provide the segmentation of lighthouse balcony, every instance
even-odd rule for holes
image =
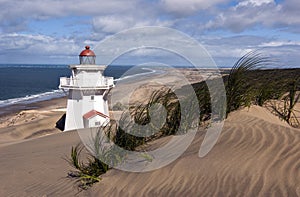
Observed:
[[[102,78],[98,80],[84,79],[84,80],[76,78],[70,77],[72,78],[62,77],[60,79],[60,83],[59,88],[62,89],[86,89],[84,90],[92,89],[90,90],[97,89],[109,89],[113,87],[114,87],[114,81],[113,77],[102,77]]]

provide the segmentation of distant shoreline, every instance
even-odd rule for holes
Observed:
[[[0,117],[19,112],[23,110],[27,110],[34,109],[38,108],[41,104],[54,101],[59,100],[63,98],[66,100],[67,94],[67,92],[64,93],[62,90],[54,90],[51,92],[46,92],[26,97],[8,99],[6,100],[0,100]],[[197,75],[197,73],[195,72],[193,73],[194,75],[191,74],[190,71],[196,71],[198,70],[195,68],[176,68],[174,69],[182,70],[184,75],[188,78],[188,74],[189,75],[191,79],[192,77]],[[144,73],[134,74],[136,75],[128,76],[124,77],[124,80],[141,75],[162,74],[163,70],[162,68],[162,72],[156,71],[158,70],[153,70]],[[278,68],[276,69],[269,69],[272,70],[290,70],[299,69],[300,71],[300,68]],[[204,68],[200,70],[203,71],[211,71],[216,69],[208,68]],[[223,68],[218,70],[221,72],[228,72],[229,69],[225,68]],[[120,79],[116,79],[116,83],[123,80],[121,77]],[[189,81],[192,83],[198,82],[198,78],[194,81]]]

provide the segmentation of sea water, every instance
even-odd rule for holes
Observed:
[[[58,89],[60,77],[69,77],[71,74],[71,72],[67,65],[38,65],[6,64],[2,64],[0,67],[0,107],[7,106],[14,104],[24,104],[56,98],[62,97],[66,95],[66,93]],[[148,69],[142,68],[138,68],[130,69],[134,66],[130,66],[110,65],[106,69],[103,75],[113,77],[117,80],[120,80],[137,75],[148,73],[152,73],[154,71]],[[133,70],[133,73],[128,71]]]

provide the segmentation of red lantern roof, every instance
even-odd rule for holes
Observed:
[[[86,46],[85,48],[86,49],[82,51],[79,56],[96,56],[94,52],[91,50],[90,51],[90,46]]]

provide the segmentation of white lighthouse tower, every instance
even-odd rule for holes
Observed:
[[[67,131],[77,129],[97,127],[106,125],[109,121],[109,114],[107,96],[109,92],[114,86],[113,77],[107,77],[103,76],[103,72],[107,66],[103,65],[96,65],[96,58],[95,53],[91,50],[89,46],[86,46],[84,50],[79,54],[80,65],[70,65],[69,67],[72,71],[72,75],[70,78],[64,77],[60,77],[60,83],[59,88],[70,91],[69,92],[67,104],[67,108],[65,120],[64,131]]]

